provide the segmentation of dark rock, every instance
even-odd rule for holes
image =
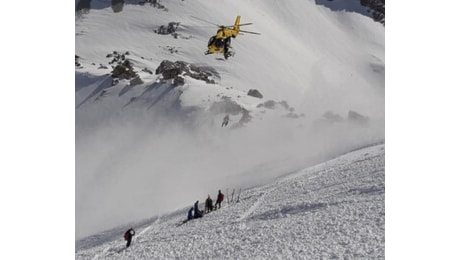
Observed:
[[[79,58],[81,58],[77,55],[75,55],[75,65],[76,67],[80,67],[81,65],[79,61]]]
[[[150,69],[146,68],[145,68],[141,71],[146,72],[150,74],[154,74],[153,73]]]
[[[263,95],[256,89],[250,89],[247,94],[247,95],[252,96],[258,98],[263,98]]]
[[[76,8],[76,12],[81,13],[88,13],[91,7],[91,0],[80,0],[77,5]]]
[[[131,86],[143,84],[144,83],[140,77],[138,76],[137,76],[131,80],[130,83]]]
[[[173,85],[176,86],[184,85],[185,84],[185,80],[182,76],[178,76],[174,78],[173,81]]]
[[[140,5],[144,5],[146,3],[151,3],[149,4],[155,8],[161,9],[165,9],[165,6],[164,6],[159,3],[159,0],[144,0],[139,2]]]
[[[367,125],[369,122],[369,118],[360,114],[357,112],[350,110],[348,114],[348,121],[354,123],[361,125]]]
[[[342,122],[343,120],[343,119],[340,115],[336,114],[331,111],[327,111],[323,116],[323,118],[331,122]]]
[[[122,64],[118,64],[113,70],[112,73],[112,77],[129,79],[133,78],[137,76],[138,76],[136,72],[133,69],[129,61],[128,60],[124,60],[126,61]]]
[[[124,4],[124,0],[112,0],[112,4],[111,4],[113,12],[117,13],[122,11],[123,9]]]
[[[171,22],[167,25],[162,25],[156,30],[154,31],[158,34],[167,35],[167,34],[171,34],[175,33],[180,23],[178,22]],[[177,37],[178,36],[174,37],[177,38]]]
[[[292,113],[287,113],[289,114],[285,115],[285,117],[290,118],[296,119],[300,117],[298,114],[294,113],[290,112]]]
[[[155,74],[161,74],[165,80],[171,79],[176,80],[179,75],[191,77],[195,79],[204,81],[213,85],[215,82],[211,77],[218,77],[218,73],[214,69],[207,67],[201,67],[181,61],[172,62],[167,60],[163,60],[160,64],[158,68],[156,69]],[[182,82],[184,80],[178,79],[178,82]]]
[[[269,100],[265,102],[264,101],[263,106],[269,109],[274,109],[275,107],[275,101],[271,100]]]
[[[289,109],[289,105],[288,105],[287,101],[280,101],[279,104],[285,108],[287,111]]]
[[[385,1],[383,0],[360,0],[361,5],[367,7],[369,13],[370,11],[375,22],[376,20],[384,25],[385,25]]]

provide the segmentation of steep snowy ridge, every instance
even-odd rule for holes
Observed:
[[[310,0],[279,1],[275,0],[225,0],[219,1],[197,0],[162,0],[163,9],[147,4],[139,6],[138,1],[125,1],[122,12],[114,12],[109,0],[92,0],[90,12],[77,15],[75,22],[76,64],[75,70],[76,180],[76,240],[131,223],[173,212],[189,204],[191,198],[203,197],[214,187],[255,187],[272,182],[279,177],[336,157],[358,147],[384,142],[385,60],[384,27],[370,18],[357,13],[331,10]],[[237,15],[241,15],[241,23],[254,23],[243,28],[262,35],[240,35],[231,41],[235,56],[225,60],[220,55],[204,55],[209,37],[216,33],[217,28],[194,17],[218,24],[232,25]],[[215,71],[214,84],[183,75],[183,85],[154,72],[164,60],[179,61]],[[117,79],[111,76],[117,65],[117,58],[129,61],[139,78]],[[156,34],[155,30],[171,22],[179,22],[176,36]],[[259,208],[249,206],[237,219],[249,219]],[[264,97],[260,98],[247,95],[250,89],[257,89]],[[231,118],[228,127],[222,127],[222,120],[227,113]]]
[[[171,215],[165,215],[135,227],[139,233],[130,248],[123,250],[125,246],[122,237],[123,229],[118,229],[111,233],[102,245],[93,240],[93,246],[82,246],[85,241],[80,241],[80,250],[77,243],[76,259],[83,259],[221,259],[284,259],[288,258],[317,259],[384,259],[385,225],[385,180],[384,176],[385,164],[385,145],[377,145],[353,152],[324,163],[293,173],[270,184],[243,190],[239,202],[228,203],[226,198],[222,208],[207,214],[203,218],[193,220],[183,224],[188,207]]]

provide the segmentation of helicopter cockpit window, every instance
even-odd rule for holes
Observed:
[[[221,48],[225,47],[224,46],[224,40],[222,39],[216,39],[215,43],[216,47]]]

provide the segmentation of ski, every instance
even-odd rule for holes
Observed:
[[[228,187],[226,190],[227,204],[229,204],[229,196]]]
[[[240,200],[241,189],[240,187],[239,192],[237,198],[237,202],[236,200],[237,204]]]

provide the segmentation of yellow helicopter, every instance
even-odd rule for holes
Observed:
[[[197,19],[214,25],[219,27],[216,34],[209,39],[208,44],[208,50],[204,53],[205,55],[212,54],[216,54],[223,53],[226,60],[227,58],[235,54],[231,50],[231,38],[235,38],[241,32],[245,33],[252,34],[260,35],[260,33],[243,30],[240,29],[240,26],[250,25],[251,23],[240,24],[241,16],[237,16],[234,25],[228,26],[218,25],[207,21],[197,17],[192,17]]]

